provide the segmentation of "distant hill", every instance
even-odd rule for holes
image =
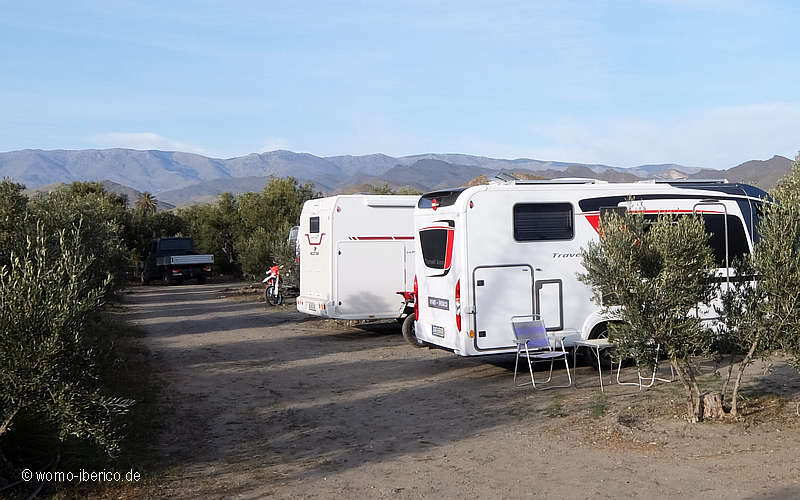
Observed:
[[[772,189],[782,177],[789,173],[793,162],[788,158],[776,155],[767,160],[750,160],[730,169],[724,170],[714,170],[704,169],[690,176],[690,178],[725,178],[732,182],[741,182],[757,186],[766,190]]]
[[[106,149],[102,150],[25,150],[0,153],[0,178],[8,177],[34,190],[56,183],[66,183],[82,180],[111,182],[136,192],[148,191],[164,202],[179,205],[200,201],[212,201],[225,190],[237,193],[262,190],[271,175],[281,177],[292,176],[300,180],[312,182],[323,193],[350,192],[360,186],[388,184],[393,187],[410,186],[422,191],[462,185],[481,175],[493,176],[495,172],[525,172],[544,177],[588,177],[615,182],[655,178],[674,179],[687,178],[724,177],[769,188],[787,171],[791,161],[778,155],[767,161],[754,160],[725,171],[711,170],[672,164],[651,164],[628,168],[597,164],[586,164],[532,159],[528,158],[502,159],[454,153],[433,153],[396,157],[378,153],[358,156],[347,155],[324,157],[281,150],[222,159],[188,153],[152,150]]]

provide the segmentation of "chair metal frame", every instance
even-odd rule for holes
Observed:
[[[638,359],[636,360],[638,382],[620,382],[620,375],[622,360],[620,359],[618,364],[616,380],[618,385],[625,385],[638,386],[639,390],[652,387],[656,381],[660,381],[668,383],[674,382],[676,380],[674,370],[670,362],[670,370],[671,374],[670,379],[661,378],[656,376],[659,367],[658,358],[660,350],[660,344],[656,346],[656,352],[655,359],[653,363],[653,370],[651,376],[642,376]],[[647,385],[643,385],[643,381],[648,381]]]
[[[549,389],[570,387],[572,383],[568,360],[568,353],[564,347],[564,335],[555,335],[548,332],[539,314],[512,316],[511,323],[517,348],[514,373],[514,387],[522,387],[530,384],[527,382],[516,384],[520,356],[525,357],[528,362],[531,379],[530,385],[535,389],[545,390]],[[534,376],[533,363],[550,361],[550,367],[548,379],[539,384],[548,384],[552,378],[554,363],[559,357],[564,359],[569,385],[550,385],[546,387],[537,387]],[[561,347],[560,351],[554,350],[550,339],[556,339]],[[525,331],[518,329],[517,324],[531,323]],[[527,317],[528,321],[515,322],[515,320]]]

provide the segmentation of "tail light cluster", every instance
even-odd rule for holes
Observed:
[[[413,285],[414,301],[414,313],[415,321],[419,321],[419,304],[418,285],[417,278],[415,274]]]
[[[455,311],[456,317],[455,317],[457,329],[460,333],[462,324],[461,323],[461,304],[460,283],[460,279],[456,282],[455,291]]]

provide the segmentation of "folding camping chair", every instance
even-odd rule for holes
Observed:
[[[569,385],[551,385],[547,387],[541,387],[541,389],[563,388],[573,385],[569,369],[567,354],[563,341],[564,336],[556,336],[548,333],[544,324],[539,315],[512,316],[511,321],[517,347],[514,375],[514,381],[515,387],[527,386],[527,382],[520,384],[516,383],[519,361],[520,357],[526,357],[529,367],[532,388],[537,389],[532,364],[538,362],[550,361],[550,370],[548,379],[540,383],[549,383],[552,378],[554,362],[559,359],[564,359]],[[551,337],[557,339],[561,350],[555,350],[551,344]]]

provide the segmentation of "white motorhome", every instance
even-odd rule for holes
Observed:
[[[601,306],[593,301],[591,288],[576,279],[583,270],[580,250],[597,237],[600,218],[606,210],[626,210],[634,199],[632,210],[642,210],[648,218],[661,213],[702,214],[719,268],[717,274],[723,281],[730,272],[730,263],[736,257],[750,253],[756,234],[758,207],[766,193],[754,187],[722,181],[611,183],[586,179],[558,179],[550,181],[519,181],[434,192],[422,196],[415,211],[417,308],[414,332],[418,341],[443,347],[463,356],[516,352],[509,318],[518,315],[540,314],[548,330],[563,335],[568,346],[576,341],[605,335],[609,318],[603,315]],[[711,317],[713,309],[706,307],[702,315]]]
[[[297,310],[304,313],[331,318],[348,319],[377,319],[400,318],[405,310],[405,300],[397,292],[411,290],[414,273],[414,248],[413,213],[419,196],[384,195],[340,195],[307,201],[302,209],[299,228],[300,294],[297,300]]]

